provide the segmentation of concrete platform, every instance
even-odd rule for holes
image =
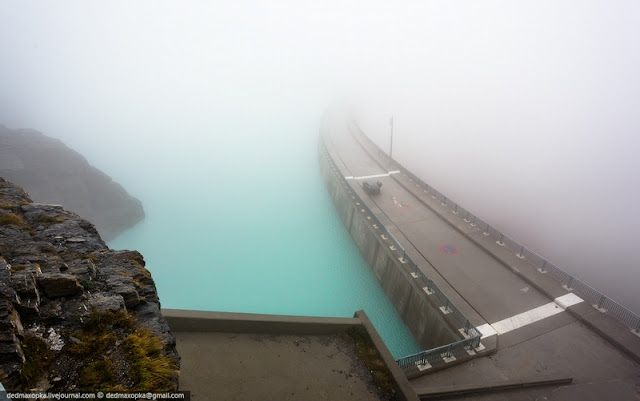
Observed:
[[[512,399],[516,400],[553,399],[573,400],[596,399],[637,400],[640,396],[640,366],[637,362],[640,354],[635,352],[640,346],[640,338],[591,306],[584,303],[549,277],[536,271],[496,242],[426,193],[407,177],[400,174],[383,175],[399,167],[376,155],[377,151],[357,134],[353,136],[342,120],[327,130],[323,140],[333,156],[339,159],[338,166],[353,188],[376,214],[407,250],[422,272],[435,281],[470,318],[476,326],[484,325],[495,332],[498,352],[492,356],[479,358],[410,381],[416,392],[425,396],[437,387],[440,397],[446,396],[452,399]],[[368,196],[360,189],[361,177],[376,174],[383,185],[381,195]],[[493,393],[485,393],[488,382],[495,383],[542,383],[531,387],[509,388],[496,385]],[[554,384],[553,380],[545,382],[549,377],[573,380],[570,384]],[[466,389],[464,395],[459,392],[461,385]],[[477,392],[470,391],[474,386],[478,388]]]
[[[338,334],[330,335],[291,335],[185,332],[175,332],[178,351],[182,357],[180,390],[191,390],[192,401],[236,400],[240,401],[261,400],[342,400],[377,401],[381,399],[372,383],[370,375],[364,364],[355,357],[354,344]]]
[[[376,386],[373,373],[356,352],[356,343],[348,330],[357,327],[364,328],[380,358],[373,370],[383,372],[391,377],[396,399],[402,401],[418,401],[417,396],[364,312],[358,310],[352,318],[336,318],[292,316],[163,309],[163,313],[176,337],[177,348],[181,358],[180,391],[190,391],[192,400],[220,401],[235,400],[241,401],[252,400],[343,400],[374,401],[387,399]]]

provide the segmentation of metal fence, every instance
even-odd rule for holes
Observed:
[[[412,258],[407,254],[405,249],[371,210],[357,193],[353,190],[329,153],[322,139],[320,143],[322,151],[329,164],[347,193],[352,199],[358,211],[371,221],[372,227],[380,238],[391,254],[404,266],[406,271],[419,282],[425,293],[447,318],[456,329],[466,338],[448,345],[428,350],[424,350],[416,354],[401,358],[396,361],[403,370],[408,370],[420,365],[432,364],[445,358],[468,356],[470,351],[479,346],[481,334],[469,320],[440,289],[434,282],[422,273]]]
[[[523,245],[477,217],[416,176],[392,158],[365,135],[353,120],[350,124],[350,132],[360,137],[376,150],[380,158],[406,176],[425,192],[440,201],[442,205],[450,208],[452,212],[463,217],[465,222],[482,230],[483,234],[495,238],[498,245],[509,248],[521,259],[525,259],[533,264],[540,273],[552,276],[567,289],[574,292],[590,303],[599,310],[610,315],[628,327],[636,333],[640,333],[640,316],[621,305],[565,271]]]
[[[469,338],[446,345],[421,352],[401,358],[396,361],[401,368],[405,371],[418,367],[425,367],[441,363],[448,358],[454,358],[464,356],[469,356],[472,351],[478,346],[479,338],[477,340]]]

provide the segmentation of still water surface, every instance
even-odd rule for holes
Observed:
[[[113,249],[136,249],[142,253],[155,280],[165,308],[294,315],[351,317],[356,310],[364,309],[395,357],[419,352],[418,346],[359,253],[337,214],[321,176],[317,152],[318,124],[296,122],[272,124],[264,120],[262,125],[246,122],[236,122],[205,136],[190,138],[189,143],[178,142],[172,147],[153,147],[155,154],[140,156],[155,164],[153,176],[146,177],[143,168],[135,194],[143,201],[146,219],[108,244]],[[128,187],[136,179],[128,175]]]

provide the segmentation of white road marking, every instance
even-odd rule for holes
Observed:
[[[564,311],[559,305],[553,302],[541,306],[522,313],[503,320],[492,324],[492,326],[498,334],[504,334],[508,332],[551,316]]]
[[[396,174],[401,173],[398,171],[392,171],[390,172],[381,174],[362,176],[357,177],[351,176],[345,176],[345,179],[349,180],[354,179],[356,180],[363,179],[375,178],[386,177],[390,176],[392,174]]]
[[[497,333],[493,327],[489,324],[485,324],[476,328],[482,335],[481,339],[482,338],[489,337],[493,335],[498,334]]]
[[[563,296],[556,298],[555,301],[558,305],[564,309],[582,302],[585,301],[573,293],[570,293]]]
[[[570,293],[557,298],[552,302],[519,314],[492,324],[485,324],[476,328],[482,333],[482,338],[489,337],[496,334],[500,335],[533,323],[562,312],[569,307],[585,301],[573,293]]]

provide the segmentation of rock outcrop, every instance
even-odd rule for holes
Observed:
[[[36,202],[62,205],[87,220],[93,222],[104,240],[109,241],[124,230],[131,227],[144,218],[144,212],[141,202],[127,193],[125,189],[101,171],[90,165],[83,156],[69,148],[60,141],[33,130],[10,130],[0,125],[0,176],[25,188]]]
[[[107,247],[92,224],[60,206],[34,203],[24,190],[0,177],[0,379],[8,390],[27,390],[32,389],[56,391],[91,390],[134,390],[165,391],[177,389],[179,361],[174,338],[160,310],[160,304],[154,283],[141,255],[134,251],[114,251]]]

